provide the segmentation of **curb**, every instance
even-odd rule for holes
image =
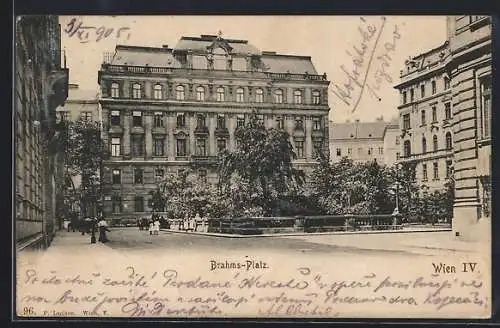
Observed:
[[[254,238],[277,237],[287,237],[302,236],[325,235],[349,235],[372,234],[383,234],[406,233],[431,232],[437,232],[452,231],[452,228],[435,228],[431,229],[426,229],[404,230],[382,231],[369,231],[347,232],[338,232],[296,233],[280,233],[272,234],[250,235],[225,234],[217,233],[194,232],[190,232],[175,230],[165,229],[161,229],[161,231],[172,233],[184,234],[189,235],[194,235],[214,237],[231,238]]]

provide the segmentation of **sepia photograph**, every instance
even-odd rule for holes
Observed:
[[[18,320],[33,319],[90,318],[325,318],[487,319],[491,317],[491,222],[492,218],[491,179],[492,20],[491,16],[230,16],[82,16],[30,15],[15,17],[13,64],[13,199],[14,287],[13,316]]]

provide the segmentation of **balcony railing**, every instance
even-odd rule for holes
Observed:
[[[250,76],[258,78],[267,78],[273,80],[300,80],[323,81],[327,81],[327,74],[320,75],[312,74],[279,73],[250,71],[226,71],[199,69],[194,69],[170,67],[140,66],[130,65],[118,65],[106,63],[103,63],[100,71],[112,73],[136,73],[145,74],[149,73],[158,74],[184,74],[197,76],[198,75],[203,76],[208,75],[246,77]]]

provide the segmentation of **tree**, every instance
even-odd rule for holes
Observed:
[[[235,178],[246,187],[245,194],[239,196],[249,201],[248,205],[252,207],[259,207],[263,209],[264,214],[269,215],[275,210],[278,199],[290,192],[297,191],[304,182],[304,173],[293,166],[292,161],[297,158],[291,144],[289,134],[284,130],[272,128],[268,129],[259,121],[255,111],[250,116],[247,124],[238,128],[235,133],[236,149],[232,152],[226,152],[221,155],[219,160],[220,190],[229,191],[234,187]],[[239,188],[240,192],[245,189]]]
[[[80,119],[80,120],[68,123],[67,158],[66,165],[68,176],[72,180],[74,192],[79,195],[79,201],[81,209],[81,214],[87,216],[94,216],[98,214],[99,208],[98,208],[101,197],[101,190],[100,179],[102,166],[102,162],[108,155],[108,151],[101,138],[101,130],[100,123]],[[74,177],[81,177],[81,182],[79,188],[74,185]]]

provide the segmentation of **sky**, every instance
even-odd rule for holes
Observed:
[[[372,121],[381,116],[386,120],[396,117],[400,98],[394,87],[400,80],[399,75],[406,59],[436,47],[446,40],[446,16],[240,16],[60,16],[62,35],[62,46],[66,51],[67,64],[70,70],[70,83],[79,84],[81,89],[98,90],[97,75],[105,52],[113,52],[116,44],[159,47],[166,44],[174,48],[181,36],[199,36],[203,34],[216,34],[221,31],[222,37],[247,40],[262,51],[275,51],[280,54],[289,54],[310,56],[318,74],[326,73],[330,84],[329,91],[330,120],[341,122],[348,120]],[[88,30],[81,27],[95,27]]]

